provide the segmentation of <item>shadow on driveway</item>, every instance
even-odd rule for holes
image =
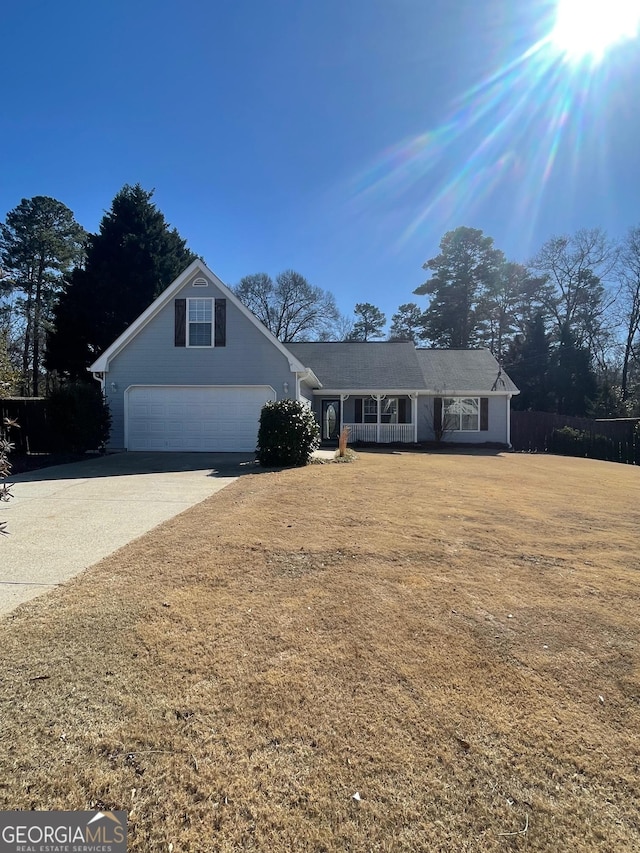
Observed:
[[[37,469],[11,476],[9,481],[13,483],[72,479],[88,479],[106,477],[184,472],[207,471],[207,477],[237,477],[246,474],[266,472],[256,461],[255,454],[229,453],[161,452],[121,452],[81,461]]]

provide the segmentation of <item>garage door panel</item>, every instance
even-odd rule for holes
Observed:
[[[273,389],[267,386],[241,386],[193,388],[173,386],[133,387],[128,391],[128,432],[127,445],[129,450],[250,452],[255,449],[261,408],[269,400],[275,399]]]

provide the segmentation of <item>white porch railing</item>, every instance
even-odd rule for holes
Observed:
[[[349,428],[349,441],[354,442],[358,441],[384,443],[413,443],[415,439],[414,434],[414,424],[360,423],[344,423],[343,426]]]

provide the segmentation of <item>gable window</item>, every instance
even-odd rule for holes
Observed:
[[[187,300],[188,332],[187,347],[212,347],[213,310],[213,300],[209,298],[191,298]]]
[[[480,398],[471,398],[455,397],[453,398],[444,398],[442,408],[442,421],[443,429],[455,431],[465,431],[467,432],[480,430]]]

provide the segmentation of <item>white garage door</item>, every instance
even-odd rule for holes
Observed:
[[[177,386],[141,386],[130,388],[127,395],[127,449],[131,451],[195,451],[250,452],[255,450],[261,407],[269,400],[275,399],[275,391],[268,386],[184,387]]]

